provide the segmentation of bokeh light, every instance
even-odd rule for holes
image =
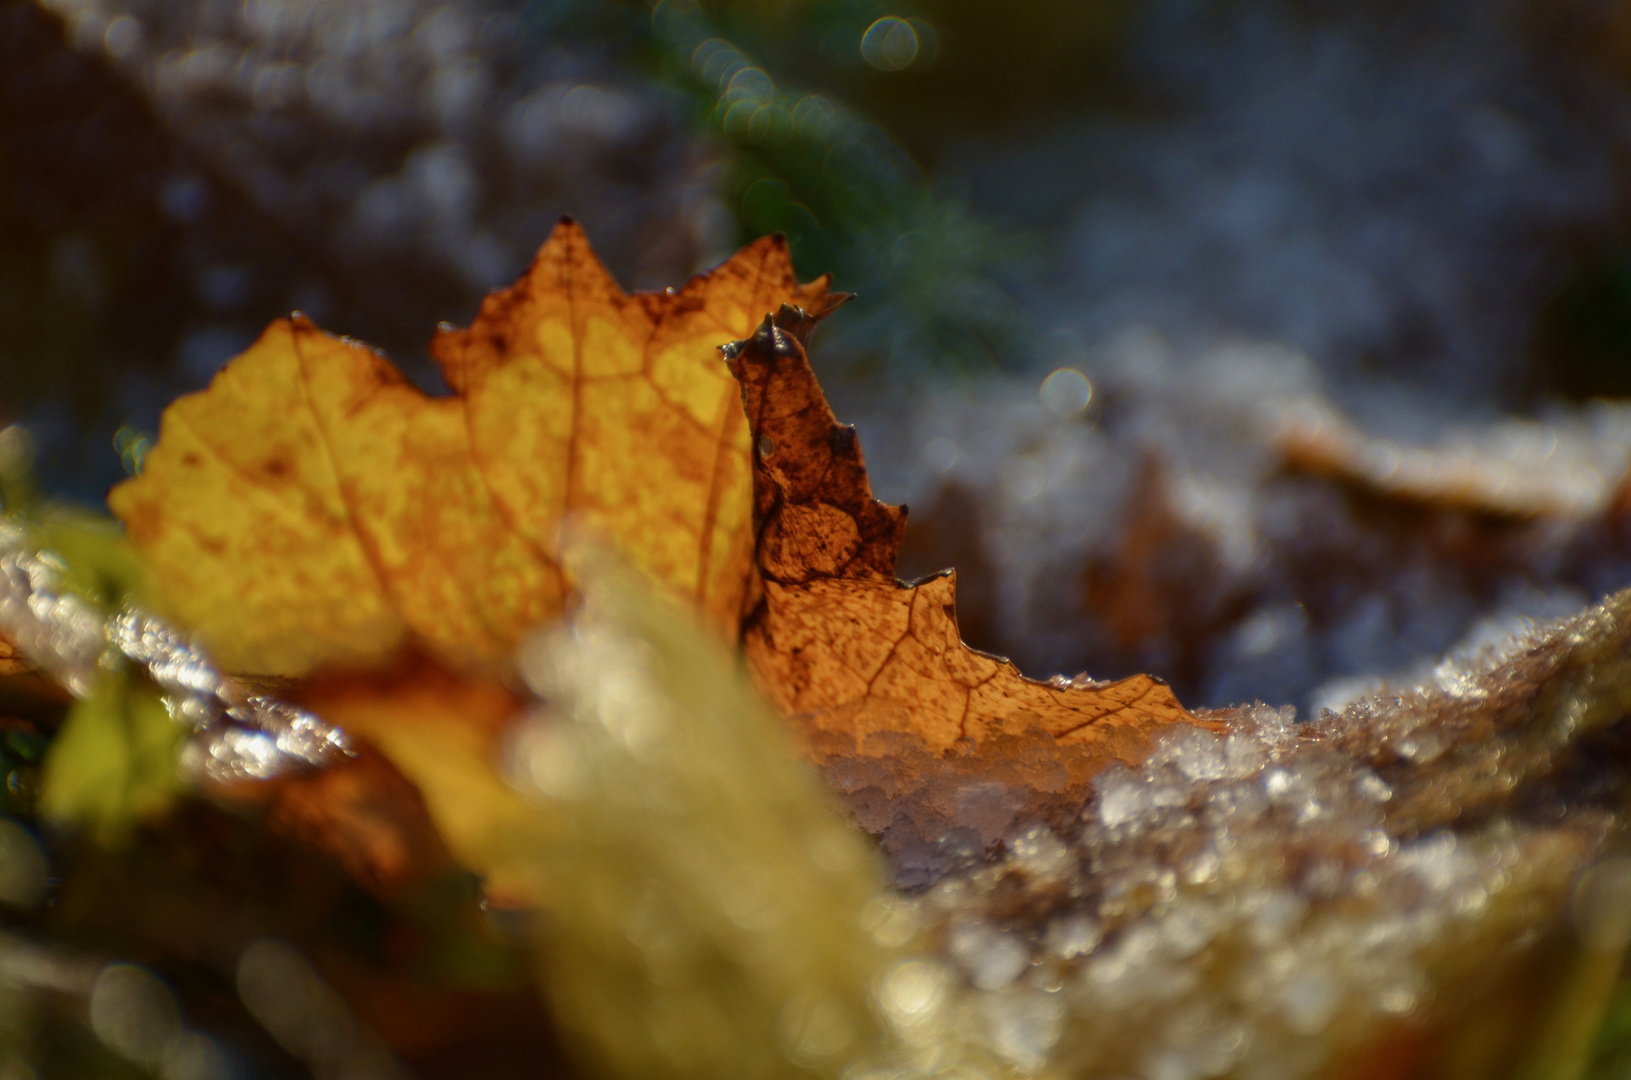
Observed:
[[[890,72],[900,71],[910,67],[918,55],[920,44],[917,31],[909,21],[895,16],[886,16],[875,21],[866,31],[861,40],[861,55],[871,65],[881,71]]]

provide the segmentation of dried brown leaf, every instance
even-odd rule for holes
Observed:
[[[1062,744],[1090,744],[1102,762],[1139,760],[1151,732],[1171,723],[1199,723],[1160,680],[1144,674],[1108,683],[1045,683],[1023,677],[1008,661],[971,649],[960,640],[955,612],[955,574],[949,571],[908,586],[893,573],[905,525],[905,510],[874,500],[854,428],[837,424],[805,356],[807,336],[822,313],[784,309],[749,338],[726,347],[726,355],[741,384],[754,441],[754,505],[763,599],[745,624],[743,639],[749,663],[776,705],[810,732],[844,732],[862,741],[875,732],[905,732],[937,751],[1038,729]]]

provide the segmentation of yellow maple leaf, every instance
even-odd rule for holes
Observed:
[[[577,515],[734,641],[753,566],[748,434],[737,385],[718,357],[717,345],[748,333],[764,312],[789,302],[820,311],[831,305],[824,279],[798,287],[784,240],[764,238],[676,291],[626,295],[595,258],[579,226],[563,220],[518,285],[489,296],[471,328],[441,331],[431,348],[455,394],[436,398],[419,391],[382,357],[354,341],[329,336],[301,317],[274,322],[252,348],[226,366],[207,389],[171,404],[141,475],[115,488],[108,501],[149,566],[166,612],[196,632],[224,668],[244,673],[300,675],[320,667],[373,665],[413,641],[459,667],[500,665],[524,630],[560,613],[568,589],[553,547],[561,520]]]

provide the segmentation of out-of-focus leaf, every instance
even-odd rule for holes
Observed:
[[[547,934],[541,960],[556,1016],[592,1055],[594,1075],[628,1078],[834,1076],[845,1063],[878,1047],[879,1033],[869,1003],[870,982],[891,954],[863,933],[863,908],[882,884],[866,843],[831,811],[813,777],[797,767],[783,733],[730,655],[687,614],[659,598],[636,576],[588,548],[578,548],[573,566],[585,582],[586,605],[570,626],[559,627],[529,645],[522,670],[548,704],[516,733],[513,779],[564,819],[537,856],[557,883],[549,892]]]
[[[47,753],[40,797],[40,812],[48,819],[84,826],[104,840],[116,840],[138,822],[165,809],[182,787],[176,760],[186,730],[172,719],[154,688],[124,673],[110,673],[90,696],[75,704]]]
[[[397,769],[417,786],[438,832],[460,864],[483,875],[485,896],[501,906],[527,907],[535,903],[540,888],[536,862],[537,834],[548,818],[521,798],[495,771],[497,732],[518,713],[519,701],[513,694],[493,684],[455,678],[426,663],[372,675],[319,679],[302,692],[302,704],[379,747]],[[379,865],[387,878],[403,876],[391,868],[396,850],[421,845],[411,827],[394,829]],[[325,842],[350,832],[366,815],[340,815],[322,835]],[[406,871],[414,861],[405,857],[400,863]],[[332,803],[319,799],[317,806],[332,807]]]
[[[640,569],[699,607],[719,631],[733,638],[751,568],[752,534],[746,427],[736,386],[717,359],[716,345],[747,332],[763,313],[787,301],[820,311],[832,304],[823,279],[800,288],[782,240],[760,240],[711,273],[661,294],[625,294],[595,259],[581,230],[569,220],[558,227],[521,283],[490,296],[470,329],[442,331],[432,348],[455,395],[428,398],[379,355],[298,319],[277,322],[205,390],[169,407],[142,475],[115,488],[109,500],[156,579],[162,609],[198,634],[224,668],[296,676],[322,666],[377,664],[411,641],[462,667],[502,665],[523,631],[560,613],[568,587],[553,551],[562,516],[578,515],[612,539]]]
[[[235,809],[262,808],[269,827],[324,852],[337,861],[356,882],[375,895],[391,901],[457,868],[428,813],[421,791],[372,745],[359,745],[354,756],[315,771],[286,775],[270,782],[256,781],[210,787],[209,794],[215,801]]]
[[[85,827],[102,841],[117,841],[135,824],[164,810],[182,787],[176,759],[186,730],[172,719],[156,688],[123,669],[101,672],[86,696],[71,706],[44,757],[37,810],[46,818]],[[145,594],[147,581],[144,569],[117,523],[103,516],[31,500],[9,500],[0,527],[22,530],[38,544],[55,570],[62,589],[92,604],[90,612],[111,611]],[[29,657],[16,643],[0,635],[0,675],[12,679],[5,688],[9,704],[33,711],[51,700],[42,659]],[[92,624],[93,641],[101,629]]]
[[[42,549],[51,552],[61,565],[63,585],[106,610],[116,610],[127,600],[145,598],[149,585],[147,570],[141,558],[132,547],[119,523],[104,516],[69,508],[51,506],[42,510],[35,519]]]

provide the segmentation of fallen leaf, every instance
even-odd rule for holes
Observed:
[[[1138,760],[1151,730],[1171,722],[1198,723],[1156,678],[1040,683],[959,641],[949,572],[908,588],[894,578],[905,512],[873,500],[853,431],[836,425],[796,338],[845,299],[820,281],[798,288],[783,243],[765,240],[676,293],[625,296],[593,258],[579,229],[561,225],[519,285],[492,296],[468,331],[443,331],[432,346],[454,395],[429,398],[363,345],[326,335],[301,318],[277,322],[204,391],[172,404],[141,476],[116,488],[110,502],[151,567],[162,606],[236,674],[298,676],[284,691],[298,704],[375,746],[423,796],[423,809],[457,862],[483,875],[488,897],[501,905],[531,906],[549,892],[526,850],[548,826],[494,771],[500,732],[519,704],[496,680],[523,632],[560,614],[569,589],[556,538],[569,515],[735,642],[745,626],[747,655],[776,704],[809,734],[841,732],[868,746],[867,735],[892,731],[931,751],[1032,737],[1057,751],[1034,786],[1055,793],[1051,772],[1064,767],[1074,792],[1105,762]],[[390,893],[424,875],[437,854],[390,775],[358,766],[331,784],[289,784],[270,820],[330,852],[377,892]],[[782,328],[768,323],[724,365],[717,349],[780,307]]]
[[[1585,519],[1601,513],[1611,503],[1631,461],[1631,444],[1620,422],[1611,437],[1583,438],[1552,424],[1510,418],[1481,431],[1454,432],[1435,448],[1412,447],[1367,434],[1323,403],[1310,402],[1278,414],[1267,436],[1270,444],[1289,468],[1326,477],[1394,500],[1503,517]]]
[[[434,398],[419,391],[382,357],[356,342],[329,336],[301,316],[276,322],[205,389],[169,406],[142,475],[116,487],[109,500],[154,577],[166,613],[195,632],[222,666],[238,673],[301,675],[322,666],[369,666],[416,642],[458,668],[501,665],[524,630],[561,613],[568,587],[553,549],[560,521],[572,513],[617,545],[637,567],[701,609],[709,623],[734,640],[751,574],[752,538],[747,432],[736,386],[717,358],[717,344],[748,333],[761,314],[789,301],[817,311],[831,306],[824,279],[798,287],[784,240],[764,238],[677,291],[626,295],[595,258],[579,226],[563,220],[518,285],[489,296],[471,328],[441,331],[431,346],[454,395]]]
[[[935,750],[1038,729],[1063,744],[1091,744],[1103,761],[1138,761],[1151,733],[1171,723],[1199,724],[1160,680],[1144,674],[1111,682],[1036,681],[1022,676],[1008,661],[970,649],[960,639],[955,612],[955,574],[951,570],[909,586],[896,580],[894,569],[905,525],[905,510],[874,500],[854,428],[837,424],[805,356],[805,341],[821,313],[784,308],[748,338],[725,347],[731,369],[740,381],[754,441],[754,504],[763,599],[744,624],[744,646],[749,663],[775,704],[811,732],[841,731],[863,742],[872,732],[906,732]]]

